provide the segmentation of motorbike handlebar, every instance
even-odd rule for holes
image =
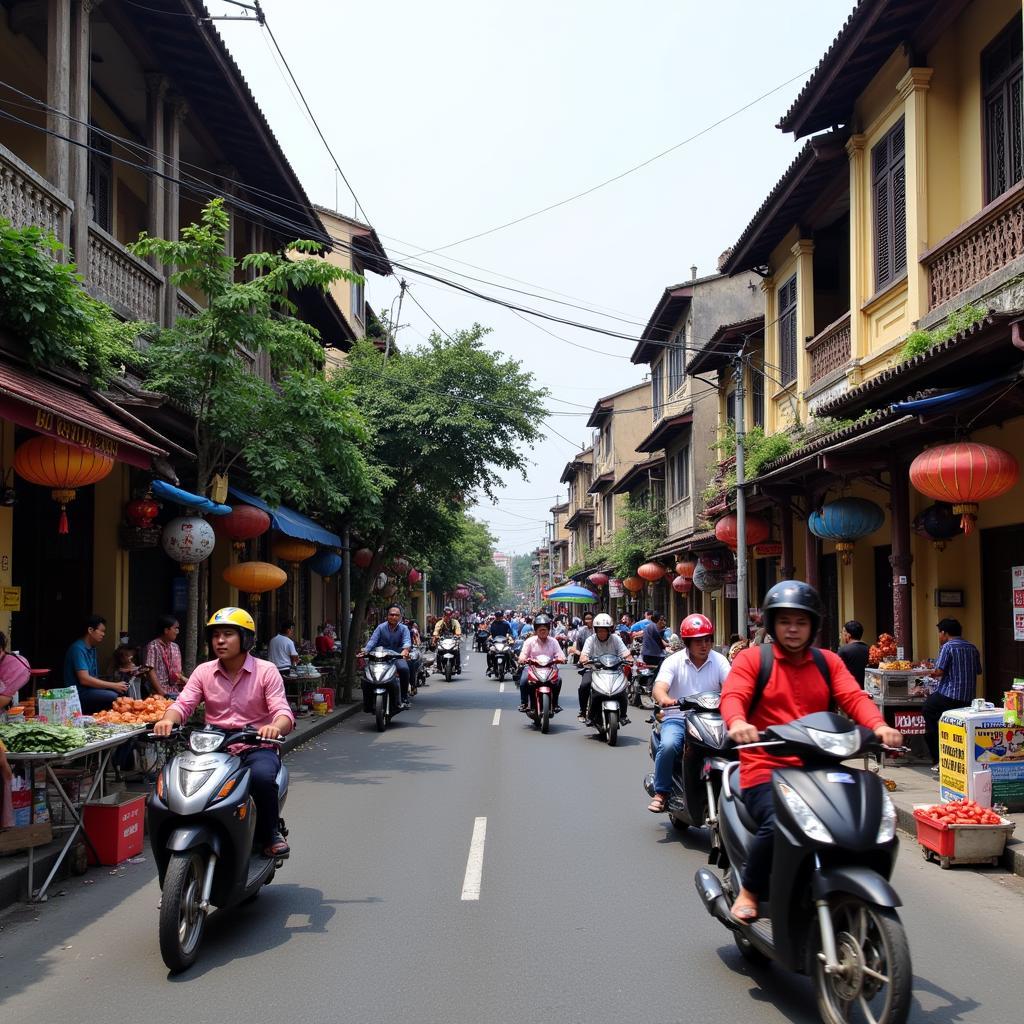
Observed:
[[[220,732],[231,743],[264,743],[276,745],[283,745],[283,738],[265,738],[260,736],[257,729],[249,727],[232,731],[215,728],[214,731]],[[175,725],[168,735],[164,736],[149,732],[144,735],[147,740],[165,741],[197,730],[195,726]]]

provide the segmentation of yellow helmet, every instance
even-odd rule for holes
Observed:
[[[249,651],[255,643],[256,637],[256,626],[252,617],[246,610],[236,607],[225,607],[216,611],[211,617],[206,626],[207,641],[214,627],[230,626],[238,629],[242,639],[241,647],[244,652]]]

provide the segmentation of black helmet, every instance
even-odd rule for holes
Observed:
[[[551,627],[551,620],[549,616],[543,613],[536,616],[533,621],[533,626],[536,628],[542,626]]]
[[[807,613],[812,621],[812,642],[820,627],[824,612],[822,601],[815,588],[804,582],[796,580],[784,580],[772,586],[765,596],[762,606],[762,612],[765,626],[769,634],[775,639],[775,616],[778,611],[786,609],[801,611]]]

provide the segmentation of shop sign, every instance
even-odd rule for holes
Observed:
[[[1012,603],[1014,635],[1014,641],[1024,641],[1024,566],[1014,566],[1011,571]]]
[[[924,735],[925,731],[925,722],[923,714],[911,712],[896,712],[894,718],[894,727],[904,735]]]
[[[955,723],[940,718],[939,727],[940,765],[940,796],[943,801],[958,799],[966,795],[968,790],[967,769],[967,735],[966,724]]]
[[[781,542],[763,542],[755,545],[753,549],[755,558],[770,558],[781,557],[782,553],[782,546]]]
[[[738,595],[738,585],[734,582],[725,584],[725,597],[728,599],[736,599]]]
[[[4,611],[17,612],[21,610],[21,586],[5,586],[0,589],[0,610]]]
[[[621,579],[610,579],[608,584],[609,590],[609,599],[623,598],[624,594],[623,583]]]

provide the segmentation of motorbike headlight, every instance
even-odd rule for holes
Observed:
[[[841,757],[851,757],[861,746],[862,742],[860,734],[854,729],[850,731],[841,733],[834,733],[816,729],[808,728],[807,733],[816,745],[829,754]]]
[[[686,721],[686,731],[689,736],[698,741],[702,740],[701,734],[694,724],[692,720],[688,718]]]
[[[190,749],[194,752],[200,754],[207,753],[211,753],[219,749],[225,738],[223,734],[211,732],[199,731],[195,731],[190,735],[189,742]]]
[[[881,845],[889,842],[894,838],[897,825],[897,813],[894,805],[887,792],[883,792],[882,818],[875,841]]]
[[[786,805],[805,834],[814,841],[825,843],[835,843],[834,839],[824,824],[814,813],[808,805],[796,791],[784,783],[778,783],[778,789]]]

